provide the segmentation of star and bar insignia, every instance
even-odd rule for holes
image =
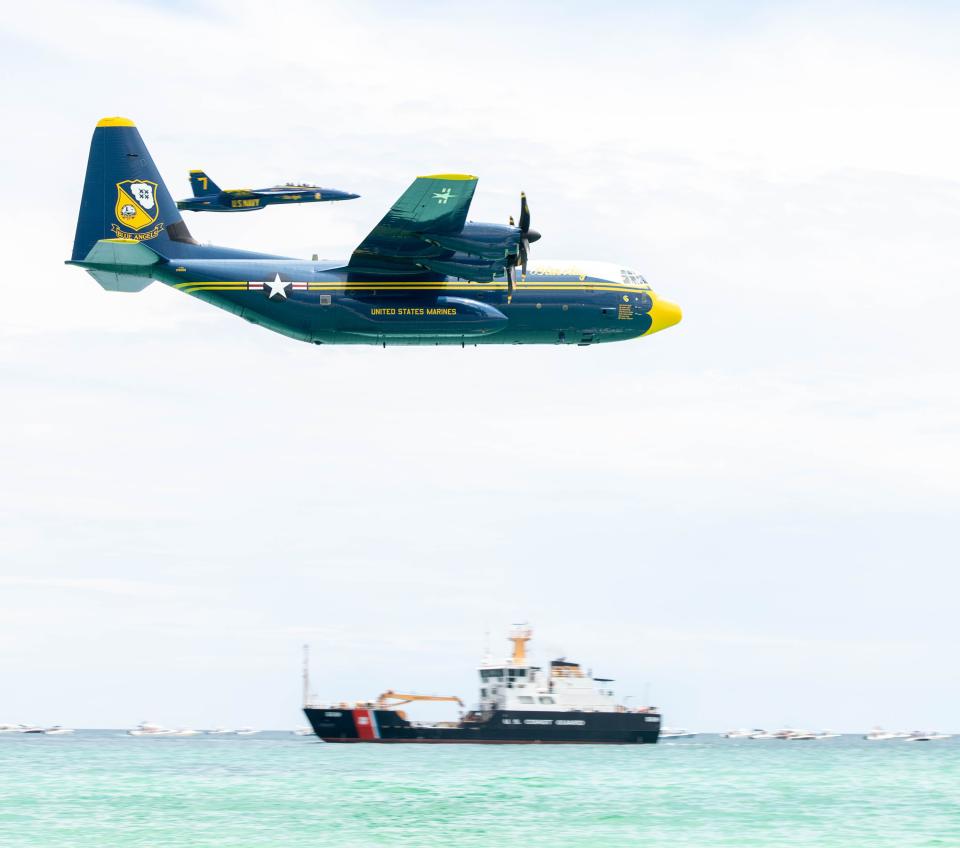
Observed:
[[[309,288],[307,282],[284,282],[278,272],[272,281],[249,281],[247,285],[249,291],[261,291],[269,289],[268,298],[272,300],[283,300],[287,298],[287,290],[290,288],[295,291],[305,291]]]

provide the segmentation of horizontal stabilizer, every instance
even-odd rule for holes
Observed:
[[[124,239],[105,239],[97,241],[83,260],[71,260],[66,263],[86,269],[104,289],[111,291],[138,292],[147,287],[153,280],[152,267],[168,261],[161,257],[142,242]]]

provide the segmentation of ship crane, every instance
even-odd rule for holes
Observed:
[[[457,702],[462,709],[465,703],[457,696],[420,695],[404,693],[397,693],[391,690],[389,690],[377,696],[377,708],[388,709],[394,709],[400,706],[416,701],[428,701]],[[388,705],[387,701],[397,701],[398,703]]]

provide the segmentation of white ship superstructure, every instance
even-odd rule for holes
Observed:
[[[502,661],[486,660],[478,667],[481,681],[479,710],[482,714],[496,710],[552,712],[585,711],[590,712],[624,712],[625,708],[617,704],[610,685],[613,681],[606,678],[595,678],[585,673],[579,664],[562,658],[551,662],[548,669],[533,665],[527,658],[526,644],[532,637],[532,630],[524,624],[513,628],[509,637],[514,646],[512,656]]]

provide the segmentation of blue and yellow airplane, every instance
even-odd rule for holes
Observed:
[[[541,236],[531,228],[529,206],[522,195],[519,221],[504,225],[466,221],[478,178],[458,173],[418,177],[346,261],[303,260],[201,244],[191,236],[133,122],[123,117],[101,119],[94,131],[70,264],[86,269],[105,290],[137,292],[156,280],[286,336],[317,344],[437,345],[448,344],[594,344],[647,336],[680,322],[681,309],[653,292],[641,275],[613,263],[529,260],[529,246]]]
[[[190,170],[189,177],[194,197],[177,201],[177,209],[191,211],[242,212],[258,210],[270,205],[283,204],[296,204],[357,199],[359,195],[335,189],[322,188],[314,185],[289,183],[261,189],[221,189],[203,170]]]

